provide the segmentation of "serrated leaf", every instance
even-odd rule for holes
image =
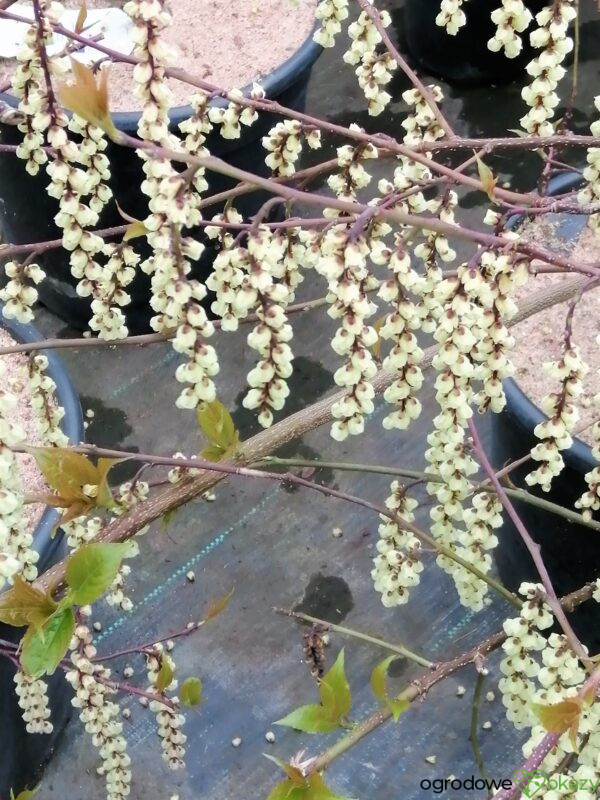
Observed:
[[[497,183],[497,179],[493,174],[492,170],[477,156],[476,159],[479,175],[482,185],[483,190],[485,191],[491,201],[495,201],[494,192]]]
[[[116,578],[122,559],[133,553],[131,543],[106,543],[100,542],[82,546],[70,556],[66,564],[65,577],[67,583],[70,588],[70,598],[72,603],[78,605],[86,605],[92,603],[104,594]]]
[[[57,91],[60,101],[64,107],[94,125],[102,129],[115,143],[123,139],[115,127],[109,111],[108,96],[108,70],[104,68],[100,70],[98,81],[93,69],[71,58],[72,82],[62,81],[58,83]]]
[[[233,587],[227,594],[211,603],[204,617],[204,622],[210,622],[222,613],[227,606],[235,591]]]
[[[45,674],[53,674],[61,660],[67,651],[75,625],[75,617],[72,608],[64,608],[59,610],[38,629],[30,627],[23,638],[21,645],[21,663],[25,672],[32,677],[39,677]]]
[[[163,658],[160,670],[157,676],[155,685],[158,693],[163,693],[173,681],[174,677],[174,672],[169,659]]]
[[[49,486],[56,491],[68,505],[76,501],[89,502],[90,498],[84,494],[82,487],[87,484],[96,485],[98,473],[94,464],[84,455],[73,451],[67,448],[53,447],[29,447],[25,450],[34,457]]]
[[[87,11],[86,0],[83,0],[80,10],[78,14],[75,26],[75,32],[79,34],[81,33],[84,27],[87,16]]]
[[[323,677],[320,684],[320,693],[321,703],[325,710],[329,719],[338,723],[341,719],[347,715],[350,710],[352,702],[350,688],[345,674],[344,655],[343,648],[338,655],[335,662],[327,673]]]
[[[201,455],[205,460],[216,461],[235,455],[240,440],[239,433],[236,429],[230,413],[220,401],[216,400],[210,403],[205,403],[197,409],[197,415],[198,423],[202,431],[211,444],[202,450]]]
[[[45,622],[57,609],[57,605],[50,596],[25,581],[18,574],[14,579],[13,587],[0,596],[0,622],[16,627],[23,627],[31,625],[36,628],[41,627]]]
[[[179,698],[182,705],[189,707],[193,707],[202,704],[203,700],[202,693],[202,683],[200,679],[196,677],[190,677],[183,682],[179,691]]]
[[[283,718],[275,722],[275,724],[293,728],[300,731],[308,733],[328,733],[334,731],[339,727],[338,722],[330,719],[326,710],[322,705],[310,704],[299,707]]]

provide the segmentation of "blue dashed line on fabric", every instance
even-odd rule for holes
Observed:
[[[127,622],[133,619],[135,612],[148,604],[162,594],[172,583],[185,574],[194,566],[224,542],[227,537],[258,512],[279,492],[277,488],[265,495],[257,505],[252,508],[232,525],[217,535],[190,559],[184,564],[179,567],[163,582],[157,586],[136,603],[131,611],[121,616],[105,628],[103,632],[95,637],[95,643],[99,643],[110,636]]]

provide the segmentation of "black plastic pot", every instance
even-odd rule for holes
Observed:
[[[21,161],[11,154],[0,154],[0,227],[4,241],[17,244],[60,238],[61,233],[53,221],[58,210],[57,202],[46,194],[47,177],[43,168],[38,176],[32,177],[27,174]],[[89,299],[80,298],[75,291],[76,282],[70,274],[68,254],[63,250],[55,248],[38,259],[47,276],[38,287],[41,302],[73,327],[85,330],[91,316]],[[295,54],[261,81],[267,97],[295,110],[304,110],[308,81],[312,68],[323,49],[312,40],[312,33]],[[258,120],[250,127],[242,126],[242,136],[235,140],[225,140],[216,131],[210,135],[206,144],[211,153],[236,167],[264,176],[269,174],[260,140],[278,120],[273,114],[261,113]],[[147,200],[139,189],[143,174],[140,160],[132,149],[110,144],[107,153],[111,163],[111,187],[116,201],[123,210],[138,219],[147,216]],[[133,302],[124,309],[131,333],[143,332],[148,329],[148,322],[153,313],[149,306],[150,280],[140,270],[128,290]],[[206,249],[194,268],[193,274],[205,279],[210,270],[216,252],[200,229],[191,233],[206,245]],[[234,205],[246,217],[255,214],[268,197],[266,192],[252,192],[237,198]],[[136,136],[139,113],[119,112],[113,115],[116,128]],[[207,195],[219,193],[232,187],[235,181],[213,173],[207,173],[209,188]],[[113,227],[124,223],[112,201],[105,209],[99,222],[99,227]],[[177,132],[179,124],[192,114],[191,106],[174,107],[170,114],[171,130]],[[19,143],[21,135],[13,126],[0,126],[3,142]],[[211,216],[221,211],[223,206],[215,205],[206,210]],[[14,105],[14,97],[4,94],[0,98]],[[225,106],[226,102],[219,97],[213,104]],[[141,253],[143,249],[139,240],[134,243]]]
[[[531,536],[541,546],[541,553],[557,594],[561,596],[600,576],[600,535],[588,527],[572,523],[556,515],[524,503],[516,503],[516,508]],[[533,431],[546,417],[525,394],[513,379],[504,382],[507,404],[505,409],[500,415],[492,415],[493,436],[491,449],[494,465],[498,468],[527,454],[537,441]],[[524,478],[534,467],[531,461],[510,473],[511,480],[517,485],[543,498],[572,509],[575,502],[587,488],[584,477],[597,463],[589,446],[575,438],[572,447],[562,453],[566,468],[553,480],[551,491],[546,493],[527,487]],[[516,529],[508,520],[502,528],[499,546],[496,551],[496,562],[502,581],[513,590],[524,580],[539,580],[536,568]],[[594,653],[600,648],[600,603],[588,602],[575,611],[572,618],[576,631]],[[569,242],[576,238],[588,219],[581,215],[556,215],[559,223],[555,231],[556,238]],[[581,180],[580,176],[568,174],[550,182],[549,194],[559,194],[576,187]],[[561,330],[564,320],[557,320],[557,330]]]
[[[0,659],[0,788],[0,799],[9,798],[11,787],[16,795],[24,788],[36,785],[45,766],[52,756],[57,740],[70,716],[72,708],[70,701],[71,692],[62,672],[48,678],[48,693],[54,730],[50,735],[27,734],[17,702],[14,680],[15,668],[7,659]],[[62,427],[70,442],[77,443],[83,440],[84,433],[82,413],[78,398],[65,367],[54,352],[48,352],[48,373],[56,383],[57,402],[65,409]],[[52,539],[51,531],[58,518],[58,512],[54,509],[47,507],[36,529],[34,543],[40,555],[39,570],[44,571],[66,555],[66,545],[60,532]],[[43,336],[32,326],[13,322],[0,317],[0,325],[19,341],[30,342],[43,340]],[[23,631],[0,624],[0,638],[18,643]]]
[[[495,26],[489,15],[501,4],[496,0],[477,0],[465,3],[464,10],[467,21],[455,36],[449,35],[444,28],[436,25],[435,20],[440,10],[440,0],[405,0],[404,13],[404,39],[409,52],[415,61],[424,69],[451,84],[468,85],[479,85],[508,83],[521,75],[534,54],[527,31],[523,37],[523,49],[517,58],[509,59],[502,53],[494,53],[487,48],[487,42],[495,34]],[[525,4],[534,15],[546,5],[545,0],[526,0]]]

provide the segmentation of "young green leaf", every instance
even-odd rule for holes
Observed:
[[[108,473],[115,464],[120,463],[123,459],[107,458],[99,458],[96,467],[98,491],[96,502],[98,506],[109,509],[115,507],[115,502],[108,483]]]
[[[327,711],[322,705],[310,704],[299,707],[283,718],[275,722],[275,724],[293,728],[300,731],[308,733],[328,733],[336,730],[339,726],[337,720],[332,720],[329,716]]]
[[[12,788],[10,790],[10,800],[30,800],[37,793],[39,789],[39,785],[32,789],[25,789],[19,792],[19,793],[16,797]]]
[[[550,705],[546,705],[534,703],[533,708],[534,713],[538,718],[545,729],[550,732],[561,734],[568,730],[575,751],[577,751],[577,735],[582,707],[580,698],[573,698],[571,699],[566,699],[558,703]]]
[[[492,170],[477,156],[476,158],[479,176],[482,184],[483,189],[486,193],[491,201],[495,201],[494,191],[497,183],[497,179],[493,174]]]
[[[39,677],[45,674],[53,674],[61,660],[67,651],[75,625],[75,617],[72,608],[64,608],[59,610],[38,629],[30,627],[23,638],[21,652],[21,663],[25,672],[32,677]]]
[[[345,674],[344,655],[343,648],[339,653],[335,662],[323,678],[320,685],[320,693],[321,703],[327,714],[329,719],[338,723],[347,715],[350,710],[352,702],[350,688]]]
[[[70,588],[70,598],[73,605],[86,605],[92,603],[104,594],[116,578],[122,560],[133,553],[131,543],[106,543],[100,542],[82,546],[70,556],[66,564],[65,577],[67,583]]]
[[[200,679],[196,677],[190,677],[184,681],[180,688],[179,695],[180,703],[185,706],[192,707],[202,704],[203,700],[202,693],[202,683]]]
[[[212,602],[207,611],[204,618],[204,622],[208,623],[217,617],[224,611],[235,591],[233,587],[227,594]]]
[[[329,789],[324,782],[322,776],[317,772],[313,772],[306,777],[302,776],[297,780],[293,778],[288,778],[276,786],[269,795],[268,800],[349,800],[336,794]]]
[[[277,765],[287,776],[294,785],[301,786],[305,781],[304,776],[299,768],[272,755],[263,752],[263,756]]]
[[[98,483],[96,466],[84,455],[73,451],[67,448],[53,447],[28,447],[26,451],[34,457],[49,486],[53,489],[69,504],[74,501],[79,501],[89,502],[89,498],[83,491],[83,486],[89,484],[94,485]]]
[[[211,461],[217,461],[234,456],[239,444],[239,433],[236,429],[232,418],[225,406],[220,401],[216,400],[210,403],[205,403],[197,409],[197,417],[200,428],[208,440],[210,445],[201,452],[203,459]]]
[[[87,17],[87,11],[86,0],[83,0],[81,7],[78,14],[75,26],[75,30],[79,35],[82,31]]]
[[[172,682],[174,677],[174,671],[168,659],[164,658],[162,661],[161,667],[157,676],[156,683],[156,689],[158,693],[163,693]]]
[[[295,710],[275,723],[286,726],[309,733],[326,733],[335,730],[341,726],[351,707],[351,693],[345,673],[344,660],[344,650],[342,649],[333,665],[323,678],[320,684],[320,705],[312,704],[303,706]]]
[[[109,111],[108,102],[108,69],[101,69],[98,82],[92,68],[72,59],[71,63],[72,71],[72,82],[63,81],[58,84],[58,94],[60,101],[64,107],[94,125],[103,129],[110,139],[118,143],[123,139],[122,135],[115,127]]]
[[[389,696],[386,684],[386,677],[389,666],[397,657],[393,655],[380,662],[374,669],[371,675],[371,687],[376,697],[386,704],[392,713],[395,722],[397,721],[400,715],[409,708],[410,704],[405,698],[393,698]]]
[[[50,596],[26,582],[18,575],[14,577],[13,587],[0,596],[0,622],[16,627],[23,627],[31,625],[38,628],[42,626],[45,622],[56,610],[57,605]]]

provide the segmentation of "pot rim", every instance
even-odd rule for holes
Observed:
[[[273,98],[283,93],[296,79],[298,75],[312,66],[322,52],[324,47],[314,41],[313,36],[318,27],[317,22],[306,39],[290,57],[272,71],[266,74],[259,82],[263,89],[267,98]],[[116,127],[126,132],[136,130],[142,111],[116,111],[111,114]],[[192,105],[172,106],[169,112],[170,124],[174,126],[187,119],[194,113]],[[9,92],[0,93],[0,99],[14,107],[17,105],[17,98]],[[210,105],[216,107],[224,107],[229,103],[224,97],[218,96],[212,99]],[[250,96],[253,84],[249,83],[243,87],[241,91],[246,97]]]
[[[84,440],[83,417],[79,398],[65,366],[55,351],[51,350],[39,351],[48,357],[47,373],[54,381],[56,385],[55,395],[58,403],[64,408],[65,413],[60,425],[70,444],[77,444]],[[40,555],[39,565],[43,565],[60,546],[61,534],[52,538],[52,528],[61,516],[55,508],[47,505],[35,529],[34,536],[34,547]],[[0,303],[0,326],[8,331],[17,341],[29,343],[42,341],[46,338],[31,324],[18,322],[3,316]]]
[[[538,424],[547,420],[548,418],[521,388],[515,378],[507,378],[503,382],[508,411],[518,417],[527,428],[533,430]],[[599,463],[593,455],[591,446],[574,436],[573,442],[570,448],[562,453],[564,460],[570,466],[579,471],[586,472],[594,468]],[[554,178],[549,182],[547,194],[551,196],[559,194],[574,188],[582,183],[582,176],[578,173],[567,173]],[[515,215],[507,220],[507,227],[513,229],[523,219],[523,215]]]

